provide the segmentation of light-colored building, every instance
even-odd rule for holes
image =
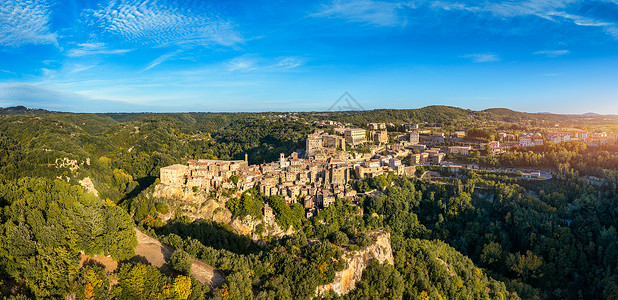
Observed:
[[[417,132],[413,132],[409,133],[409,142],[413,144],[418,144],[420,141],[420,134]]]
[[[417,144],[412,146],[412,150],[418,152],[422,152],[426,150],[427,146],[422,144]]]
[[[372,168],[380,167],[381,163],[380,164],[380,160],[376,159],[372,159],[372,160],[365,161],[363,165],[364,165],[365,167]]]
[[[330,183],[333,184],[345,184],[348,182],[349,178],[349,168],[345,167],[334,167],[329,170],[330,179]]]
[[[355,166],[355,171],[357,178],[364,178],[368,176],[374,177],[377,176],[381,175],[384,173],[384,169],[381,167],[368,167],[362,166],[358,165],[360,166]]]
[[[275,218],[275,216],[273,210],[268,204],[264,204],[263,212],[264,216],[265,219],[270,220],[274,220]]]
[[[346,129],[344,133],[344,135],[346,142],[352,145],[356,145],[361,144],[366,142],[366,131],[363,129]]]
[[[417,165],[423,162],[422,159],[422,154],[418,153],[419,154],[414,154],[410,155],[410,163],[412,164]]]
[[[336,135],[325,134],[325,133],[321,131],[317,131],[309,135],[306,140],[305,157],[309,158],[318,155],[323,155],[327,156],[326,153],[334,153],[337,149],[345,150],[345,141],[343,137]]]
[[[466,137],[466,132],[464,131],[455,131],[454,136],[457,138],[462,138]]]
[[[384,123],[368,123],[367,125],[370,129],[377,130],[382,130],[386,129],[386,124]]]
[[[388,163],[389,167],[393,169],[398,169],[396,168],[402,165],[402,164],[401,160],[396,158],[390,158]]]
[[[374,133],[373,137],[374,143],[379,144],[389,143],[388,142],[388,135],[387,131],[383,130],[382,131],[378,131]]]
[[[470,150],[473,149],[469,146],[452,146],[448,147],[448,153],[452,155],[454,154],[459,155],[464,155],[466,156],[470,154]]]
[[[430,153],[429,156],[429,161],[434,164],[438,164],[442,163],[446,154],[438,152],[439,153]]]
[[[177,164],[169,166],[160,168],[160,179],[162,184],[172,186],[176,186],[180,185],[185,184],[185,178],[188,174],[189,169],[188,165]]]
[[[532,137],[528,136],[521,136],[519,142],[519,146],[524,147],[533,146],[535,145],[533,141]]]

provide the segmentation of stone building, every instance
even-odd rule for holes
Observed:
[[[185,184],[185,177],[188,173],[189,169],[188,166],[180,164],[176,164],[169,166],[160,168],[160,179],[162,184],[172,186],[176,186],[180,185]]]
[[[321,131],[316,131],[315,133],[311,134],[307,137],[305,151],[305,157],[308,158],[322,155],[327,156],[326,154],[333,154],[338,149],[345,150],[345,141],[343,137],[335,135],[326,134]]]
[[[344,132],[344,136],[347,143],[352,145],[356,145],[361,144],[366,142],[366,131],[363,129],[346,129]]]
[[[388,143],[388,135],[387,131],[383,130],[384,131],[380,131],[374,132],[373,137],[373,139],[374,143],[379,144],[383,144]]]

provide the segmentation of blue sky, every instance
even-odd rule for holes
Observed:
[[[328,109],[346,90],[365,108],[415,108],[436,104],[475,109],[503,107],[530,112],[589,113],[618,114],[618,0],[592,1],[551,0],[509,1],[322,1],[184,1],[146,0],[122,1],[66,0],[60,1],[28,0],[0,0],[0,106],[20,105],[64,111],[88,112],[153,111],[320,111]]]

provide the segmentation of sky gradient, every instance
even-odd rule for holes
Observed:
[[[592,1],[420,1],[388,2],[363,0],[357,1],[184,1],[0,0],[0,106],[24,105],[28,107],[77,112],[96,112],[275,111],[325,111],[347,90],[365,109],[384,108],[415,108],[431,105],[449,105],[477,110],[494,107],[503,107],[527,112],[584,113],[618,114],[618,0]]]

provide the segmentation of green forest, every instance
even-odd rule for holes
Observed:
[[[596,148],[577,143],[550,144],[524,149],[517,148],[497,155],[477,152],[466,160],[488,167],[536,167],[550,169],[557,175],[546,181],[523,180],[500,172],[466,171],[454,174],[446,168],[433,167],[441,176],[428,179],[387,174],[372,178],[354,180],[352,185],[361,195],[357,204],[340,199],[309,221],[301,204],[288,204],[279,197],[265,197],[253,189],[225,203],[234,218],[262,217],[264,204],[272,207],[279,227],[295,229],[293,235],[259,244],[232,231],[227,225],[204,219],[194,221],[178,212],[171,221],[163,221],[160,214],[167,214],[174,203],[151,196],[161,167],[197,158],[218,159],[243,159],[246,153],[251,164],[275,161],[281,152],[287,155],[305,146],[305,137],[315,129],[311,122],[326,119],[357,124],[370,122],[419,123],[453,129],[473,130],[485,123],[484,131],[570,123],[583,128],[613,128],[615,119],[520,113],[499,109],[476,111],[436,106],[415,110],[379,110],[362,112],[294,113],[77,114],[18,110],[0,112],[0,297],[7,299],[168,299],[307,299],[315,297],[316,287],[333,282],[336,272],[345,269],[344,252],[360,250],[374,243],[368,232],[381,228],[390,234],[394,265],[372,262],[364,271],[356,289],[345,296],[326,294],[324,299],[618,299],[618,149]],[[134,227],[175,248],[170,269],[162,270],[134,258],[137,242]],[[188,272],[191,256],[218,269],[225,277],[225,282],[216,288],[203,285]],[[108,272],[100,265],[80,262],[81,255],[107,255],[120,263],[114,272]],[[82,187],[84,178],[90,178],[98,196]],[[605,179],[600,186],[584,179],[585,174]]]

